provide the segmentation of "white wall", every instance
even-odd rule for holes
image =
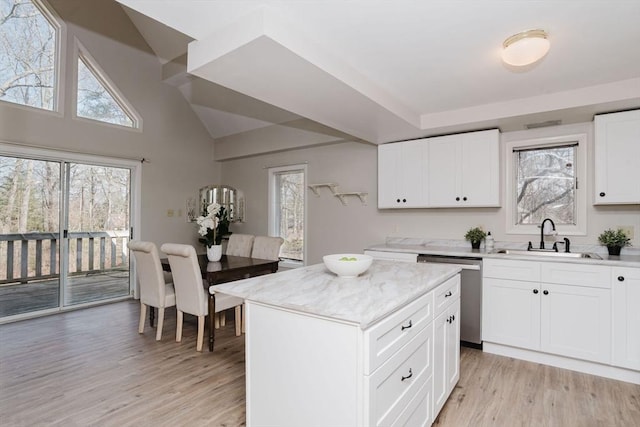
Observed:
[[[243,191],[246,199],[247,223],[232,225],[232,231],[259,234],[267,234],[267,171],[265,167],[308,162],[309,183],[338,183],[341,191],[364,191],[369,193],[368,206],[363,206],[357,198],[350,198],[346,207],[325,188],[319,189],[321,197],[316,197],[308,190],[308,264],[320,262],[323,255],[338,252],[361,251],[369,245],[383,242],[386,236],[417,237],[440,239],[463,239],[464,234],[469,227],[480,225],[491,231],[497,241],[525,242],[537,239],[531,235],[507,235],[505,208],[377,210],[377,147],[372,145],[351,142],[339,144],[309,148],[222,162],[222,182]],[[587,208],[587,236],[570,236],[572,244],[597,244],[597,236],[603,229],[623,225],[635,226],[635,237],[632,243],[636,247],[640,241],[640,206],[621,206],[595,207],[591,204],[593,199],[593,147],[591,123],[571,125],[589,132]],[[566,126],[532,131],[506,133],[502,135],[501,150],[504,151],[505,140],[549,136],[567,131]],[[504,180],[504,164],[501,176]]]
[[[213,141],[184,98],[177,89],[160,81],[161,65],[118,4],[110,0],[93,0],[89,2],[62,0],[51,0],[50,4],[67,24],[64,106],[62,115],[17,106],[0,101],[0,141],[91,154],[130,158],[145,158],[151,161],[142,165],[141,226],[140,238],[161,244],[165,242],[196,243],[198,236],[194,225],[186,222],[184,214],[187,196],[197,197],[198,188],[219,182],[220,172],[218,164],[213,161]],[[72,118],[71,91],[72,86],[73,37],[79,40],[142,117],[143,127],[142,132]],[[168,209],[182,212],[182,216],[167,217]]]

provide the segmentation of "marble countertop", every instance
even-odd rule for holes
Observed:
[[[370,268],[357,278],[340,278],[331,272],[322,264],[284,271],[269,275],[262,276],[216,285],[215,291],[243,298],[247,300],[354,323],[364,329],[416,299],[459,272],[459,267],[442,264],[401,263],[382,260],[374,260]]]
[[[535,261],[573,263],[596,265],[603,265],[640,268],[640,251],[634,248],[624,248],[621,256],[610,256],[599,246],[574,246],[571,252],[586,252],[595,253],[602,259],[586,258],[567,258],[561,257],[555,258],[547,256],[520,254],[499,254],[494,252],[501,249],[511,249],[526,250],[526,245],[512,242],[496,242],[494,251],[487,251],[483,248],[473,250],[468,242],[460,241],[446,241],[442,240],[432,241],[427,239],[407,238],[389,238],[386,242],[370,246],[366,250],[423,254],[428,255],[437,255],[472,258],[526,259]]]

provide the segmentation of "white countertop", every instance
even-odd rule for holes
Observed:
[[[494,250],[487,252],[484,248],[478,249],[472,249],[469,243],[463,246],[457,241],[448,242],[444,241],[431,242],[427,240],[408,238],[393,238],[384,243],[373,245],[366,249],[387,252],[413,253],[417,254],[450,256],[454,257],[477,258],[524,259],[536,261],[574,263],[597,265],[603,265],[640,268],[640,251],[633,248],[624,248],[621,256],[609,256],[606,252],[602,252],[598,247],[590,246],[575,247],[571,252],[590,252],[595,253],[603,259],[585,258],[570,258],[560,257],[556,258],[547,256],[520,254],[499,254],[494,252],[500,249],[526,249],[525,245],[514,243],[496,243]]]
[[[461,271],[459,267],[442,264],[401,263],[381,260],[374,260],[370,268],[358,277],[349,279],[338,277],[320,264],[222,284],[214,286],[216,291],[248,300],[358,324],[363,329],[404,306]]]

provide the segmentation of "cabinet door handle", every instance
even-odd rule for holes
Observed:
[[[409,322],[408,326],[406,326],[402,325],[401,327],[401,331],[405,331],[403,330],[408,329],[412,327],[412,322],[410,319]]]
[[[540,293],[539,292],[538,289],[533,289],[533,293],[536,294]]]
[[[617,280],[621,282],[625,280],[624,276],[618,276]]]
[[[460,201],[460,197],[456,197],[455,201],[456,199],[456,201]]]
[[[606,193],[604,192],[600,192],[599,195],[601,197],[605,197]]]
[[[404,381],[412,377],[412,370],[410,367],[409,371],[409,375],[407,376],[403,376],[401,377],[401,381]]]
[[[446,320],[447,323],[451,323],[451,317],[449,316]]]
[[[451,318],[451,322],[455,321],[455,315],[452,315]]]
[[[406,199],[402,199],[403,203],[406,203],[407,200]]]
[[[467,201],[467,197],[465,197],[467,196],[463,197],[463,201]]]
[[[544,295],[548,295],[549,293],[549,291],[548,290],[544,290],[543,293]]]
[[[449,297],[452,296],[452,292],[450,291],[448,291],[445,295],[445,297]]]
[[[397,199],[396,202],[399,203],[400,203],[400,199]]]

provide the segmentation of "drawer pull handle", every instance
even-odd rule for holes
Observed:
[[[450,291],[448,291],[445,295],[445,297],[449,297],[452,296],[452,292]]]
[[[408,329],[412,327],[412,322],[410,319],[409,322],[408,326],[406,326],[402,325],[401,327],[401,331],[405,331],[403,330]]]
[[[533,289],[533,293],[536,294],[538,294],[539,290],[538,292],[538,289]]]
[[[407,376],[403,376],[401,377],[401,381],[404,381],[412,377],[412,370],[410,367],[409,371],[409,375]]]
[[[548,290],[544,290],[543,293],[544,295],[548,295],[549,293],[549,291]]]
[[[617,280],[622,282],[623,281],[625,280],[624,276],[619,276],[618,275]]]

